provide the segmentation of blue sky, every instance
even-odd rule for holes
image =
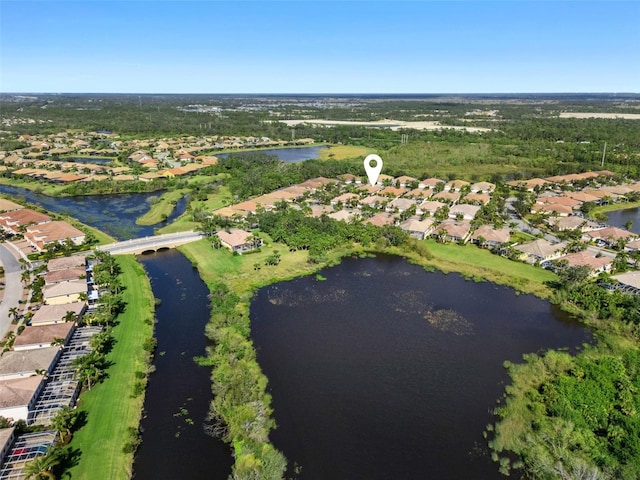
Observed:
[[[640,92],[640,2],[636,1],[405,1],[171,1],[153,0],[128,1],[0,0],[0,92],[238,93],[503,93],[526,92]]]

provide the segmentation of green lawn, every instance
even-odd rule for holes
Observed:
[[[372,153],[372,149],[366,147],[349,145],[330,145],[329,148],[320,149],[320,160],[340,160],[360,157],[364,158],[367,154]]]
[[[307,261],[308,253],[303,251],[290,252],[287,246],[275,243],[262,247],[261,251],[253,253],[236,256],[226,249],[213,249],[208,239],[192,243],[181,246],[180,249],[192,262],[197,263],[202,279],[209,285],[221,280],[228,284],[231,289],[241,295],[251,293],[254,288],[283,279],[292,278],[304,273],[311,273],[315,270]],[[276,250],[281,254],[281,262],[276,266],[265,266],[265,259]],[[254,269],[257,263],[259,269]]]
[[[551,290],[543,283],[556,278],[555,274],[547,270],[504,258],[470,244],[462,246],[455,244],[442,244],[432,240],[424,240],[434,258],[426,260],[420,260],[419,263],[432,266],[445,272],[459,272],[469,278],[480,279],[514,287],[518,290],[545,298],[549,297]],[[409,258],[415,259],[415,255]]]
[[[220,186],[215,193],[208,194],[206,200],[191,200],[189,208],[191,211],[200,209],[205,212],[210,212],[232,203],[231,195],[227,186]],[[159,233],[170,233],[198,229],[200,225],[192,220],[192,216],[188,211],[169,225],[159,229]]]
[[[182,198],[188,191],[187,189],[179,189],[166,192],[154,203],[151,206],[150,210],[136,219],[136,224],[145,226],[154,225],[161,222],[172,213],[176,202]]]
[[[87,413],[87,423],[75,435],[69,446],[82,452],[79,463],[69,471],[70,478],[77,480],[115,480],[131,478],[133,455],[123,453],[123,445],[129,441],[129,428],[137,430],[143,405],[144,394],[133,396],[134,384],[142,380],[136,379],[135,372],[146,372],[148,367],[147,360],[148,356],[142,347],[145,340],[153,335],[153,323],[154,301],[150,284],[143,269],[134,256],[118,256],[117,259],[123,270],[121,277],[122,282],[126,287],[124,298],[127,304],[126,312],[118,317],[119,324],[114,328],[115,346],[106,358],[114,364],[108,369],[108,377],[104,382],[85,392],[80,397],[79,408]]]

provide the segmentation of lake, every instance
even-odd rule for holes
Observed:
[[[238,150],[238,153],[261,153],[276,156],[282,161],[286,163],[292,163],[304,161],[306,160],[320,158],[321,150],[329,147],[322,145],[320,146],[287,148],[267,149],[263,149],[252,151],[248,151]],[[229,153],[216,154],[217,157],[222,158],[228,157]]]
[[[625,228],[625,224],[629,221],[633,223],[630,231],[637,234],[640,234],[640,208],[630,208],[628,209],[617,210],[606,213],[609,225],[621,228]]]
[[[501,479],[497,465],[490,461],[482,433],[486,425],[494,420],[491,413],[508,380],[503,364],[505,360],[520,361],[524,353],[563,347],[576,348],[591,339],[590,333],[548,303],[529,295],[516,295],[513,290],[489,283],[473,283],[456,274],[430,273],[397,257],[380,256],[374,259],[345,259],[341,265],[322,271],[326,281],[305,277],[259,289],[251,306],[252,335],[260,364],[268,378],[278,427],[270,436],[292,465],[302,466],[299,480],[378,479]]]
[[[185,211],[187,202],[185,196],[178,201],[172,213],[165,222],[151,226],[142,226],[134,224],[137,218],[148,211],[154,199],[158,198],[163,192],[84,196],[62,197],[54,197],[34,192],[24,188],[0,184],[0,193],[8,194],[17,202],[25,201],[42,207],[50,211],[71,216],[88,225],[99,229],[119,240],[124,240],[153,235],[155,228],[171,222]]]

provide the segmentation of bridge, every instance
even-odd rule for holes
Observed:
[[[154,252],[169,249],[205,238],[202,233],[193,231],[175,232],[174,233],[151,236],[103,245],[97,246],[97,250],[109,252],[114,255],[123,254],[141,254]]]

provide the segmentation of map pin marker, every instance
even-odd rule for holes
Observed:
[[[375,186],[383,165],[382,159],[378,155],[374,154],[370,154],[365,158],[364,163],[365,170],[367,174],[369,182],[372,186]],[[376,162],[376,166],[372,166],[370,162],[373,160],[377,161]]]

